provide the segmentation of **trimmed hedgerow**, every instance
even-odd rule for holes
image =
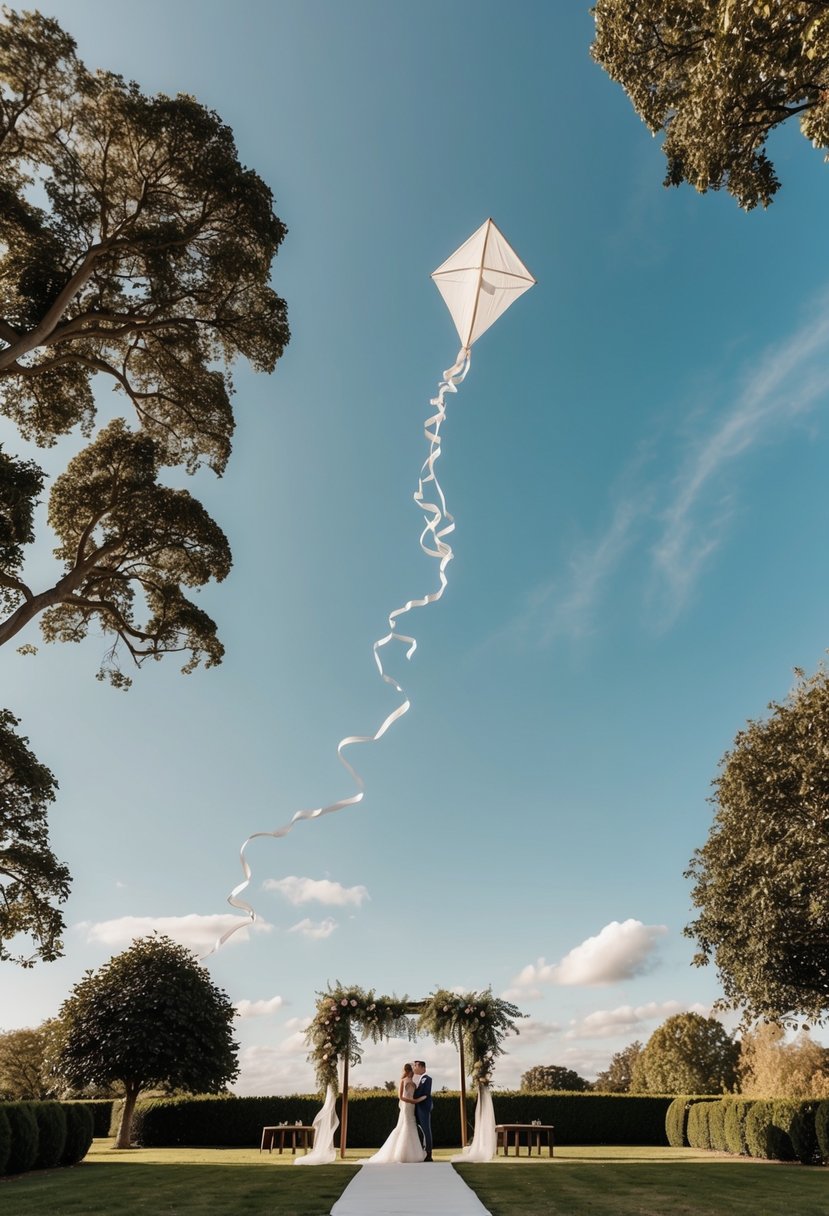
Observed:
[[[288,1097],[236,1097],[223,1095],[139,1100],[136,1110],[137,1139],[146,1146],[198,1145],[203,1146],[258,1146],[263,1126],[293,1122],[311,1123],[321,1104],[319,1095],[296,1095]],[[494,1103],[496,1122],[528,1123],[535,1119],[554,1125],[556,1144],[600,1144],[665,1145],[665,1115],[671,1097],[629,1095],[495,1092]],[[350,1094],[348,1110],[348,1142],[351,1147],[377,1147],[385,1140],[397,1119],[397,1097],[391,1093]],[[435,1144],[441,1148],[460,1144],[459,1094],[446,1092],[434,1094],[432,1127]],[[474,1116],[474,1099],[468,1098],[468,1124],[471,1132]],[[118,1122],[117,1102],[113,1110],[113,1127]]]
[[[65,1108],[69,1106],[82,1105],[91,1113],[93,1120],[93,1138],[103,1138],[108,1136],[110,1128],[112,1110],[114,1099],[99,1099],[81,1100],[65,1100],[62,1104]]]
[[[16,1102],[5,1104],[4,1109],[10,1125],[11,1137],[10,1149],[6,1165],[6,1172],[10,1174],[21,1173],[31,1169],[37,1157],[38,1145],[38,1125],[31,1103]]]
[[[32,1106],[38,1127],[38,1146],[37,1155],[32,1169],[52,1169],[60,1164],[65,1146],[67,1131],[67,1119],[60,1103],[55,1101],[34,1102]]]
[[[0,1176],[6,1174],[7,1170],[7,1164],[11,1149],[11,1130],[8,1118],[4,1108],[0,1105]]]
[[[688,1147],[690,1143],[688,1129],[689,1112],[695,1104],[716,1101],[713,1097],[706,1095],[680,1095],[670,1102],[665,1119],[665,1130],[668,1143],[674,1147]]]
[[[789,1135],[775,1120],[775,1102],[771,1100],[757,1100],[748,1113],[746,1120],[746,1140],[749,1153],[752,1157],[786,1161],[795,1160],[795,1152]]]
[[[710,1102],[697,1102],[692,1105],[688,1113],[686,1134],[689,1146],[698,1149],[707,1150],[711,1148],[708,1117]]]
[[[815,1115],[815,1127],[816,1137],[821,1158],[825,1162],[829,1162],[829,1101],[824,1100],[819,1103]]]
[[[713,1151],[727,1152],[724,1123],[726,1110],[730,1102],[727,1098],[719,1101],[710,1103],[708,1111],[708,1122],[709,1146]]]
[[[70,1166],[78,1163],[85,1157],[92,1143],[94,1131],[93,1113],[88,1109],[88,1103],[67,1103],[64,1109],[66,1120],[66,1139],[60,1164],[64,1166]]]
[[[819,1102],[812,1100],[789,1100],[777,1100],[773,1106],[772,1115],[774,1124],[790,1141],[795,1158],[803,1164],[810,1165],[820,1164],[822,1157],[817,1138],[815,1126],[815,1116]]]
[[[726,1150],[735,1155],[749,1155],[746,1138],[746,1121],[748,1113],[754,1103],[755,1099],[734,1098],[728,1102],[725,1111],[724,1126]]]

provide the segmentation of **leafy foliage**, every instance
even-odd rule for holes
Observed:
[[[362,1058],[361,1041],[366,1035],[375,1043],[386,1037],[414,1037],[414,1022],[408,1015],[410,1003],[407,997],[378,997],[373,989],[367,992],[357,986],[346,987],[337,980],[333,987],[329,985],[324,993],[320,993],[315,1016],[306,1033],[306,1040],[311,1049],[308,1058],[314,1065],[318,1083],[323,1090],[330,1085],[338,1089],[338,1062],[347,1057],[350,1064],[358,1064]]]
[[[224,992],[214,986],[207,971],[199,965],[191,952],[165,936],[154,936],[135,940],[129,949],[111,959],[97,973],[87,972],[61,1007],[57,1068],[72,1085],[121,1081],[127,1096],[117,1146],[129,1147],[132,1111],[140,1090],[160,1086],[199,1092],[217,1092],[238,1075],[237,1047],[231,1030],[236,1011]]]
[[[490,1085],[496,1058],[503,1053],[502,1042],[506,1034],[519,1032],[514,1020],[524,1016],[514,1004],[492,995],[491,987],[483,992],[459,994],[438,988],[424,1003],[417,1024],[418,1033],[429,1033],[438,1043],[448,1041],[464,1045],[466,1067],[476,1085]]]
[[[746,1135],[746,1120],[754,1100],[752,1099],[735,1098],[727,1104],[724,1121],[724,1131],[727,1150],[736,1155],[748,1155],[748,1149]]]
[[[92,1143],[94,1132],[94,1123],[92,1113],[86,1105],[79,1103],[65,1103],[64,1108],[66,1119],[66,1139],[60,1165],[69,1166],[76,1164],[85,1157]]]
[[[529,1092],[559,1091],[574,1092],[585,1091],[591,1088],[590,1083],[573,1070],[562,1066],[550,1065],[541,1065],[532,1067],[521,1075],[521,1090]]]
[[[784,1043],[784,1027],[774,1023],[761,1023],[751,1031],[745,1031],[742,1035],[739,1068],[741,1093],[751,1096],[785,1098],[829,1097],[829,1050],[812,1040],[807,1030],[801,1031],[793,1042]]]
[[[50,1075],[48,1061],[48,1044],[49,1034],[47,1026],[17,1029],[0,1034],[0,1098],[7,1100],[45,1100],[57,1096],[56,1078]]]
[[[9,1123],[11,1135],[9,1153],[5,1170],[10,1174],[21,1173],[32,1169],[37,1158],[38,1144],[38,1127],[32,1103],[18,1102],[6,1104],[3,1108]]]
[[[641,1042],[635,1041],[612,1056],[610,1063],[607,1069],[598,1074],[592,1088],[598,1092],[623,1093],[630,1092],[635,1065],[643,1048]]]
[[[67,1127],[67,1117],[60,1103],[52,1101],[39,1101],[32,1104],[38,1127],[38,1150],[33,1169],[52,1169],[60,1164],[66,1147]]]
[[[818,1023],[825,1016],[829,999],[829,755],[829,675],[822,669],[809,678],[797,669],[797,686],[784,703],[770,703],[771,716],[765,721],[750,721],[721,761],[715,785],[715,818],[706,844],[694,853],[689,872],[695,883],[691,898],[700,915],[684,931],[700,944],[694,961],[700,966],[714,960],[724,992],[722,1008],[744,1008],[746,1021],[757,1017],[795,1026],[799,1016]]]
[[[780,184],[765,148],[770,132],[790,118],[798,117],[802,133],[816,148],[829,148],[829,11],[822,0],[603,0],[595,0],[596,35],[591,55],[624,89],[637,112],[653,133],[665,131],[663,147],[667,162],[665,186],[688,182],[701,192],[725,187],[745,210],[770,203]]]
[[[672,1016],[655,1030],[636,1062],[633,1080],[633,1092],[668,1093],[715,1093],[731,1089],[735,1081],[739,1047],[719,1022],[692,1012]]]
[[[50,847],[47,814],[49,804],[54,801],[57,783],[52,773],[38,761],[28,746],[28,739],[19,735],[14,728],[20,723],[9,710],[0,710],[0,960],[14,961],[25,967],[32,966],[36,959],[50,961],[58,957],[62,949],[63,916],[58,906],[69,897],[70,877],[67,868],[58,862]],[[19,935],[29,936],[34,948],[30,953],[13,954],[9,943]]]

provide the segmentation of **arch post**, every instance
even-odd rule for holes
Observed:
[[[463,1039],[463,1035],[459,1031],[458,1038],[459,1054],[460,1076],[460,1115],[461,1137],[461,1147],[465,1148],[467,1144],[467,1123],[466,1100],[466,1080]]]
[[[344,1060],[342,1097],[341,1110],[340,1133],[340,1158],[344,1159],[346,1154],[347,1134],[348,1098],[349,1072],[349,1061],[348,1052],[345,1053]]]

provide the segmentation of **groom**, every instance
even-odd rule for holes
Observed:
[[[413,1073],[416,1085],[413,1100],[415,1107],[415,1118],[426,1155],[424,1161],[433,1162],[432,1151],[431,1113],[433,1105],[431,1093],[432,1087],[432,1079],[426,1073],[425,1061],[415,1060],[413,1064]]]

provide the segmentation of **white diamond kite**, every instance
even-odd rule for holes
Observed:
[[[460,337],[463,351],[468,351],[471,346],[506,310],[521,295],[537,282],[490,218],[431,275],[450,312]]]
[[[405,658],[410,659],[418,646],[414,637],[397,632],[398,619],[416,608],[439,601],[447,585],[446,568],[453,558],[453,550],[445,538],[455,530],[434,466],[441,454],[440,427],[446,415],[445,396],[454,392],[470,370],[470,347],[518,297],[537,282],[490,218],[434,272],[432,276],[454,320],[462,345],[455,364],[443,373],[436,397],[429,402],[437,410],[424,424],[430,453],[422,465],[414,500],[425,517],[419,543],[424,553],[438,560],[438,588],[408,602],[388,614],[388,632],[372,644],[374,660],[382,680],[403,698],[372,734],[347,736],[338,742],[337,756],[357,787],[356,793],[327,804],[296,811],[288,822],[273,829],[253,833],[244,842],[239,855],[244,878],[231,892],[227,903],[246,914],[218,939],[211,954],[237,931],[257,919],[253,907],[240,897],[250,883],[252,872],[246,855],[249,844],[258,837],[284,838],[300,820],[314,820],[362,802],[365,790],[364,780],[345,757],[344,750],[358,744],[378,742],[392,724],[407,713],[411,704],[398,680],[385,670],[382,652],[392,642],[405,645]]]

